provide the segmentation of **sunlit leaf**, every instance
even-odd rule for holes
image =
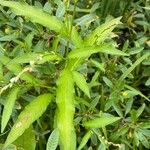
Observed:
[[[29,128],[30,125],[36,120],[44,113],[52,98],[52,95],[50,94],[45,94],[41,95],[34,99],[30,104],[26,106],[24,110],[22,111],[14,125],[11,130],[7,138],[5,143],[5,147],[6,147],[13,142],[20,136],[22,135],[27,128]]]
[[[75,72],[74,70],[73,75],[74,80],[79,88],[89,97],[90,97],[90,95],[89,88],[85,79],[83,75],[76,71]]]
[[[119,117],[100,117],[102,118],[98,118],[91,120],[88,121],[83,123],[83,127],[84,126],[87,128],[101,128],[113,123],[119,120],[121,118]]]
[[[4,106],[4,108],[2,116],[1,128],[1,132],[3,132],[9,120],[15,103],[16,98],[17,100],[18,93],[20,89],[19,87],[13,87],[9,93],[8,92],[8,96],[6,102]]]
[[[116,18],[110,21],[105,23],[98,27],[90,34],[85,38],[85,42],[84,40],[85,45],[90,46],[94,45],[95,42],[95,44],[98,43],[98,44],[103,41],[107,38],[108,38],[109,35],[115,27],[119,24],[121,24],[120,19],[122,18],[120,17],[118,18]]]
[[[66,68],[67,69],[64,69],[60,75],[58,82],[58,85],[56,97],[57,108],[56,115],[56,126],[58,129],[60,137],[60,148],[66,150],[75,150],[76,148],[76,138],[74,126],[73,122],[75,110],[74,101],[74,83],[72,75],[72,72]]]
[[[17,149],[22,148],[26,150],[35,150],[36,144],[35,134],[34,134],[32,126],[29,127],[29,128],[25,130],[25,131],[14,143],[17,147]]]
[[[127,56],[127,54],[115,48],[115,47],[108,44],[101,44],[100,46],[96,46],[86,47],[80,48],[73,50],[69,53],[68,58],[81,58],[88,57],[93,54],[96,53],[100,52],[103,53],[107,54],[116,55]]]

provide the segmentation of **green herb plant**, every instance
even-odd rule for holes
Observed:
[[[82,149],[93,135],[97,136],[101,143],[98,149],[105,149],[111,145],[122,148],[122,145],[116,145],[104,139],[100,134],[99,128],[102,129],[107,140],[106,130],[105,126],[112,124],[124,117],[117,106],[117,101],[110,100],[115,97],[116,91],[110,95],[110,98],[107,102],[107,108],[104,110],[109,110],[109,106],[113,106],[118,115],[114,116],[103,113],[104,109],[103,107],[94,117],[83,119],[82,122],[76,124],[74,120],[75,114],[78,110],[78,103],[87,103],[82,99],[92,99],[91,91],[92,81],[94,85],[94,76],[89,84],[88,84],[82,68],[86,61],[89,60],[97,67],[104,72],[103,64],[90,58],[96,54],[107,57],[111,55],[117,58],[120,56],[129,56],[126,53],[116,48],[116,43],[112,40],[113,34],[112,32],[117,25],[121,24],[120,19],[122,18],[109,19],[104,23],[93,29],[85,36],[80,33],[74,21],[76,13],[77,0],[74,1],[74,7],[71,15],[67,14],[70,5],[70,1],[57,1],[56,4],[60,3],[62,7],[58,7],[56,11],[56,15],[54,15],[45,8],[45,11],[36,6],[31,6],[24,2],[5,1],[0,0],[0,5],[4,7],[1,9],[4,14],[8,16],[5,9],[11,8],[8,13],[15,17],[19,16],[22,31],[26,28],[31,31],[24,40],[25,40],[25,44],[21,41],[19,41],[16,34],[12,34],[11,36],[6,36],[0,39],[2,41],[11,41],[13,38],[13,42],[18,45],[11,53],[12,46],[8,45],[9,52],[2,47],[0,58],[1,78],[5,81],[2,85],[0,92],[1,97],[3,98],[7,96],[6,102],[3,101],[4,108],[3,110],[1,122],[1,133],[3,133],[7,127],[13,111],[17,99],[27,99],[26,107],[21,111],[14,124],[11,129],[3,146],[2,144],[3,149],[6,149],[10,147],[22,147],[28,150],[34,150],[36,146],[35,137],[36,133],[32,132],[34,127],[34,123],[36,119],[40,127],[39,116],[40,118],[47,108],[51,108],[50,103],[55,106],[55,113],[53,108],[48,112],[56,115],[49,120],[54,123],[51,129],[53,129],[46,143],[46,150],[55,150],[59,144],[61,150],[78,150]],[[39,43],[32,49],[32,41],[36,35],[36,28],[39,32],[45,30],[51,34],[47,36],[49,46],[46,50],[42,49],[42,42]],[[118,82],[115,86],[116,89],[120,87],[122,82],[131,72],[135,67],[149,56],[149,53],[143,56],[119,78]],[[80,125],[87,130],[80,143],[78,140],[76,126],[80,126]],[[139,115],[135,115],[135,110],[131,115],[132,121],[128,122],[132,126],[143,110],[137,110]],[[21,143],[21,139],[30,134],[32,141],[27,144]],[[107,85],[111,86],[111,82],[107,78],[103,78]],[[22,25],[23,19],[28,20],[28,24],[25,26]],[[136,90],[126,84],[126,88],[134,92]],[[30,91],[34,91],[32,96],[26,97]],[[120,134],[116,135],[114,142],[119,138]],[[141,92],[137,94],[144,96]],[[46,7],[51,7],[47,3]],[[8,72],[5,76],[4,72]],[[23,108],[25,104],[22,102]],[[135,147],[139,145],[135,143]],[[46,38],[41,36],[39,38]]]

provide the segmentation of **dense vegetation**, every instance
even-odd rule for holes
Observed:
[[[53,150],[57,149],[64,150],[113,150],[143,150],[150,149],[150,92],[150,0],[47,0],[12,0],[10,1],[0,0],[0,123],[1,130],[0,139],[0,149],[7,150]]]

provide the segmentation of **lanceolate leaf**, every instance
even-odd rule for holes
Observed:
[[[10,61],[11,65],[13,63],[19,64],[17,63],[30,63],[28,62],[33,61],[37,64],[42,64],[46,62],[56,60],[60,60],[60,57],[54,53],[47,53],[43,54],[37,53],[26,53],[28,54],[24,54],[20,56],[15,57],[14,59]]]
[[[81,150],[86,144],[91,136],[92,136],[93,132],[91,130],[87,132],[82,139],[80,144],[77,150]]]
[[[57,106],[56,117],[56,125],[58,129],[60,137],[60,149],[65,150],[75,150],[76,148],[76,136],[75,134],[73,122],[75,109],[74,102],[74,82],[72,77],[72,73],[70,70],[66,69],[64,69],[60,76],[59,80],[58,81],[58,85],[56,99]]]
[[[150,56],[150,53],[147,53],[145,54],[136,60],[131,66],[131,67],[128,68],[121,76],[118,80],[118,84],[122,82],[135,68],[144,60]]]
[[[17,147],[16,146],[12,144],[7,147],[8,148],[3,149],[3,146],[5,145],[1,144],[0,145],[0,149],[3,150],[16,150]]]
[[[1,130],[1,134],[3,132],[8,122],[12,112],[15,102],[15,101],[17,98],[18,93],[20,89],[19,87],[13,87],[12,89],[8,94],[8,96],[6,102],[4,106],[4,108],[2,116]]]
[[[46,148],[46,150],[56,150],[59,140],[59,133],[58,129],[55,129],[51,134],[49,137]]]
[[[0,1],[0,4],[4,6],[10,7],[17,15],[22,15],[27,17],[33,22],[39,23],[40,24],[50,29],[51,30],[53,30],[57,32],[60,32],[63,26],[63,25],[56,17],[52,16],[51,16],[47,13],[33,6],[31,6],[26,3],[15,2],[9,1]]]
[[[12,128],[6,140],[4,148],[5,147],[6,147],[13,142],[20,136],[21,136],[26,129],[29,128],[30,125],[36,120],[44,113],[52,98],[52,95],[50,94],[45,94],[41,95],[34,99],[30,104],[26,106],[24,110],[22,111],[13,127]]]
[[[89,88],[85,79],[84,76],[76,71],[75,72],[74,70],[73,75],[74,80],[79,88],[90,98],[90,95]]]
[[[10,63],[11,61],[11,59],[5,56],[0,56],[0,62],[7,67],[7,69],[14,73],[16,75],[18,75],[23,69],[19,64],[13,63],[14,64]],[[22,74],[20,78],[23,80],[24,80],[29,83],[37,83],[39,80],[35,78],[30,74],[27,72],[26,72]]]
[[[150,99],[142,93],[136,89],[131,86],[127,85],[125,85],[126,88],[130,90],[134,93],[141,96],[142,97],[147,100],[150,101]]]
[[[93,44],[98,42],[99,43],[103,41],[107,38],[108,38],[109,35],[115,27],[119,24],[121,24],[120,19],[122,18],[120,17],[118,18],[116,18],[110,21],[105,23],[98,27],[90,34],[89,34],[85,40],[85,45],[90,46],[95,45]]]
[[[100,118],[97,118],[86,122],[82,125],[88,128],[101,128],[113,123],[119,120],[121,118],[119,117],[104,117]]]
[[[36,144],[35,134],[34,134],[32,126],[29,127],[29,128],[25,130],[25,132],[12,144],[15,144],[16,145],[18,150],[23,148],[25,150],[35,150]]]
[[[106,53],[106,54],[119,55],[126,56],[127,54],[123,52],[108,44],[102,44],[99,46],[93,46],[87,47],[76,49],[70,52],[68,56],[68,58],[81,58],[88,57],[92,54],[99,52]]]

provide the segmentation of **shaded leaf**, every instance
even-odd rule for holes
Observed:
[[[127,115],[130,111],[132,107],[133,101],[133,99],[129,99],[127,103],[126,104],[125,115]]]
[[[143,103],[141,107],[137,110],[137,115],[136,113],[137,118],[141,115],[145,108],[145,103]]]
[[[141,132],[137,132],[139,139],[144,146],[148,149],[150,149],[150,145],[148,140]]]
[[[121,76],[118,80],[118,84],[122,82],[135,68],[136,67],[144,60],[150,56],[150,53],[147,53],[145,54],[136,60],[132,65],[132,66],[127,69]]]
[[[59,133],[58,129],[55,129],[50,135],[48,139],[47,146],[46,145],[46,150],[56,150],[59,140]]]
[[[119,105],[119,104],[114,101],[113,101],[112,105],[114,109],[120,117],[123,117],[123,113],[120,106]]]
[[[132,91],[134,94],[139,95],[145,99],[149,101],[150,101],[150,99],[147,97],[142,93],[136,89],[128,85],[125,85],[125,87]]]
[[[64,2],[60,1],[57,3],[58,7],[56,11],[56,15],[58,18],[62,18],[65,13],[65,7]]]
[[[75,20],[76,25],[85,26],[89,24],[91,23],[89,22],[91,22],[98,18],[99,17],[94,14],[89,14],[82,16],[82,17]]]
[[[150,77],[146,82],[145,84],[146,86],[150,86]]]
[[[92,135],[93,133],[91,130],[87,132],[82,139],[79,146],[77,150],[81,150],[86,144]]]

